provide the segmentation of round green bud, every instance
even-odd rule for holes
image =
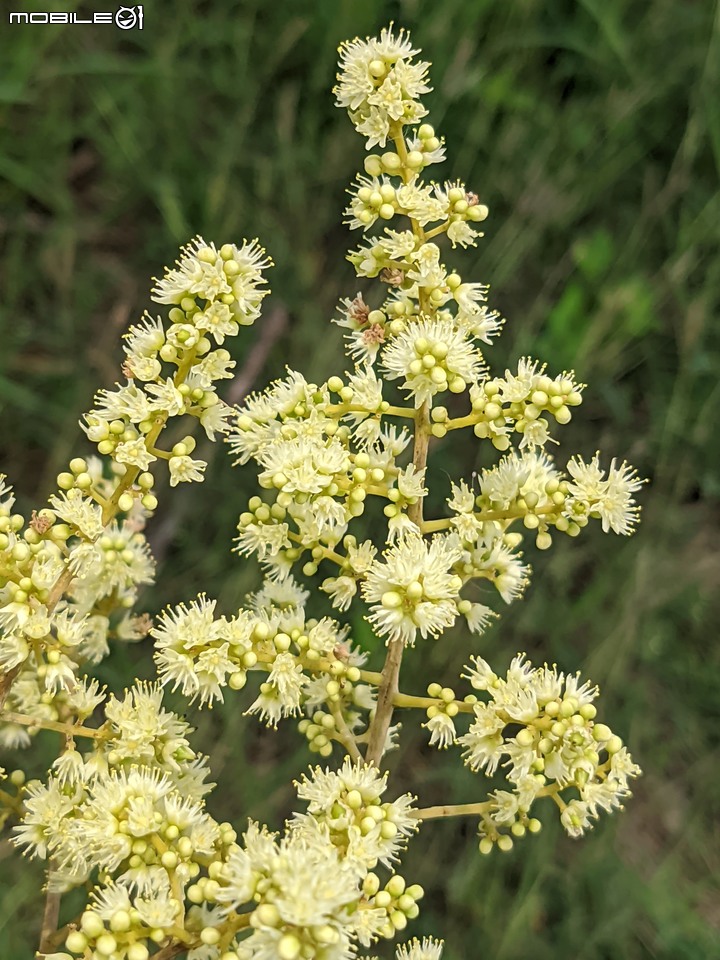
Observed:
[[[382,909],[386,909],[392,902],[392,895],[386,890],[380,890],[375,896],[375,905]]]
[[[293,934],[285,934],[277,944],[277,948],[279,960],[295,960],[299,956],[302,944],[299,939]]]
[[[371,872],[366,875],[362,885],[363,893],[368,897],[375,896],[379,889],[380,883],[378,876],[374,873]]]
[[[608,741],[605,745],[605,749],[608,754],[612,755],[618,752],[622,749],[623,745],[622,739],[618,736],[614,734]]]
[[[361,834],[366,835],[375,829],[376,822],[374,818],[370,816],[365,816],[360,822],[359,826]]]
[[[110,929],[114,932],[127,932],[131,927],[131,919],[129,913],[124,910],[117,910],[113,915],[109,923]]]
[[[435,132],[433,126],[427,123],[424,123],[419,127],[418,132],[418,137],[422,140],[426,140],[435,136]]]
[[[92,911],[86,911],[81,918],[80,926],[82,931],[88,938],[95,939],[105,932],[105,928],[104,923],[98,914]]]
[[[382,165],[385,171],[390,174],[398,174],[402,168],[402,162],[397,153],[391,152],[387,152],[382,155],[381,159]]]
[[[78,930],[71,932],[66,939],[65,944],[69,950],[78,954],[83,954],[88,944],[87,938]]]
[[[566,695],[560,704],[560,709],[559,713],[561,718],[567,719],[571,717],[576,713],[578,706],[578,701],[576,697]]]
[[[383,164],[380,157],[376,155],[368,155],[364,161],[364,168],[369,176],[378,177],[383,173]]]
[[[72,473],[77,474],[83,473],[87,471],[87,464],[85,460],[81,458],[75,458],[70,461],[69,466]]]
[[[128,946],[126,956],[128,960],[147,960],[150,955],[146,946],[141,943],[137,942]]]
[[[95,952],[103,956],[110,957],[117,949],[117,942],[114,936],[108,933],[104,933],[95,941]]]
[[[406,165],[412,170],[419,171],[424,167],[425,159],[421,151],[413,150],[407,154]]]
[[[483,855],[487,855],[491,853],[493,849],[493,843],[491,839],[487,837],[483,837],[480,841],[479,846],[479,852]]]
[[[62,472],[57,477],[57,485],[62,490],[68,490],[74,487],[75,483],[75,478],[72,473]]]
[[[253,917],[257,920],[259,925],[264,926],[275,927],[279,925],[281,918],[278,909],[273,904],[265,903],[258,906],[254,912]]]
[[[173,870],[177,867],[178,861],[177,854],[173,851],[168,850],[162,854],[160,860],[163,867],[169,870]]]
[[[483,204],[476,204],[469,207],[467,211],[467,219],[476,222],[481,222],[488,218],[489,210],[487,206]]]
[[[398,827],[390,821],[384,821],[380,827],[380,833],[382,838],[388,840],[393,839],[397,835]]]
[[[396,591],[388,591],[381,596],[381,605],[388,609],[395,609],[402,606],[403,600],[401,595]],[[422,592],[422,586],[421,588],[421,594]]]
[[[516,740],[519,745],[523,747],[528,747],[533,745],[535,738],[532,732],[526,728],[520,730],[516,736]]]
[[[220,941],[221,935],[220,931],[218,929],[211,927],[204,927],[200,934],[200,939],[203,944],[210,946],[214,946]]]
[[[530,833],[535,834],[539,833],[542,827],[541,821],[536,818],[532,818],[527,822],[527,827]]]
[[[419,600],[423,595],[424,591],[422,583],[418,581],[412,581],[406,589],[406,595],[413,600]]]
[[[602,723],[597,723],[593,725],[592,733],[593,739],[597,742],[608,742],[613,736],[611,729],[606,725]]]
[[[402,911],[396,910],[391,913],[390,918],[394,928],[399,931],[403,930],[407,925],[408,920],[406,915]]]
[[[497,844],[498,848],[503,852],[509,852],[513,847],[513,841],[511,837],[507,835],[501,835],[498,839]]]
[[[133,508],[134,500],[133,496],[129,493],[126,492],[121,495],[118,500],[118,508],[123,512],[129,512]]]
[[[386,889],[394,899],[398,897],[405,891],[406,884],[404,878],[400,875],[393,875],[386,885]]]
[[[26,560],[30,557],[31,553],[30,549],[27,544],[18,542],[16,543],[11,552],[12,558],[19,562],[22,562]]]

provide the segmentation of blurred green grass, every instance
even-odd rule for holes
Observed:
[[[646,772],[627,811],[573,843],[552,826],[504,856],[479,857],[472,823],[428,824],[407,860],[406,874],[427,886],[426,908],[412,930],[445,936],[448,960],[549,960],[559,955],[586,960],[702,960],[720,955],[718,718],[719,458],[715,416],[719,400],[720,38],[717,4],[702,2],[474,0],[261,3],[177,0],[169,10],[145,8],[145,31],[122,34],[111,27],[1,27],[0,126],[0,399],[2,467],[19,489],[24,509],[44,499],[69,456],[84,449],[75,423],[97,387],[117,379],[120,333],[147,305],[148,277],[173,260],[177,246],[199,231],[212,240],[259,235],[276,261],[268,310],[288,310],[288,329],[272,351],[258,385],[292,365],[324,378],[342,366],[341,339],[327,325],[337,299],[358,289],[342,251],[355,240],[340,224],[344,190],[362,161],[363,145],[331,98],[337,42],[397,20],[433,60],[432,122],[447,137],[449,158],[439,175],[464,178],[492,209],[484,242],[459,259],[461,273],[493,284],[492,301],[509,320],[489,359],[500,368],[527,352],[576,371],[590,385],[577,417],[565,432],[563,451],[625,456],[653,481],[643,494],[643,525],[630,542],[590,533],[541,557],[526,600],[509,611],[475,650],[503,664],[518,650],[586,672],[603,687],[604,713],[627,740]],[[165,497],[155,528],[164,531],[160,585],[144,598],[149,611],[205,589],[231,610],[257,582],[255,568],[228,553],[236,519],[252,488],[251,473],[231,469],[222,449],[215,453],[205,486]],[[199,742],[216,756],[214,810],[239,822],[252,815],[279,826],[292,800],[288,782],[308,760],[290,723],[273,735],[240,716],[248,698],[240,694],[223,709],[197,717]],[[457,753],[431,754],[414,717],[406,717],[396,775],[429,805],[452,793],[459,801],[481,797],[484,785],[462,768]],[[0,942],[7,957],[31,957],[36,939],[40,869],[11,854],[0,846]],[[408,656],[403,687],[417,691],[427,670],[449,683],[468,656],[459,634],[428,648],[422,668]],[[113,687],[153,673],[147,646],[117,649],[99,672]],[[478,468],[473,448],[445,448],[429,469],[439,509],[447,479]],[[55,745],[49,735],[28,764],[39,773]],[[240,364],[258,332],[251,329],[235,347]],[[81,9],[54,1],[23,9]]]

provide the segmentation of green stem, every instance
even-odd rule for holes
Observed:
[[[562,508],[551,502],[532,509],[516,507],[506,510],[484,511],[475,513],[474,517],[480,522],[509,520],[518,519],[530,514],[543,515],[557,512]],[[452,517],[421,522],[421,529],[422,533],[431,533],[449,529],[452,525]]]
[[[484,802],[452,805],[440,805],[417,809],[413,812],[414,816],[421,820],[437,819],[458,816],[484,816],[492,807],[493,801],[489,800]],[[564,809],[565,805],[559,795],[561,788],[557,783],[543,788],[537,793],[537,798],[549,796]]]
[[[105,739],[101,729],[89,728],[82,725],[75,725],[49,720],[41,719],[20,713],[7,711],[0,713],[0,721],[31,727],[36,727],[61,733],[67,736],[95,739]]]
[[[457,816],[477,816],[481,817],[489,811],[492,805],[492,801],[483,801],[485,802],[449,805],[439,805],[415,810],[414,815],[420,820],[424,820],[445,818]]]
[[[362,756],[356,744],[354,736],[347,725],[340,706],[337,702],[330,702],[330,711],[335,720],[337,732],[336,737],[345,748],[353,761],[362,761]]]
[[[446,702],[436,698],[414,696],[398,693],[393,697],[393,705],[399,708],[422,709],[427,709],[432,706],[445,706]],[[474,709],[472,704],[461,701],[449,701],[453,703],[458,707],[458,712],[472,714]]]

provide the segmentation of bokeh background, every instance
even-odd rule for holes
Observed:
[[[329,323],[337,300],[359,289],[342,251],[356,240],[340,223],[345,189],[363,160],[363,143],[331,98],[338,42],[394,21],[407,27],[432,62],[431,120],[447,140],[449,159],[436,175],[463,178],[491,208],[484,241],[454,261],[469,279],[492,282],[492,303],[508,318],[504,334],[489,354],[500,370],[526,353],[548,360],[554,373],[571,366],[588,385],[583,406],[563,435],[563,453],[626,455],[652,483],[643,491],[643,524],[630,541],[588,530],[576,542],[561,537],[548,556],[528,551],[537,571],[525,601],[510,608],[481,642],[458,632],[407,657],[402,687],[417,693],[429,677],[451,683],[472,648],[503,668],[517,650],[588,674],[603,688],[603,715],[625,738],[646,772],[624,814],[604,820],[583,842],[565,838],[548,809],[543,834],[518,843],[509,855],[479,856],[472,821],[428,823],[407,859],[405,873],[429,892],[412,932],[444,935],[448,960],[555,960],[703,960],[720,956],[718,721],[720,717],[718,471],[720,224],[720,26],[717,4],[703,0],[442,0],[295,0],[291,2],[175,0],[145,5],[145,30],[122,32],[110,26],[18,26],[0,22],[0,311],[0,439],[3,469],[19,489],[22,512],[43,502],[70,457],[87,451],[76,424],[96,388],[118,378],[119,334],[148,305],[149,277],[175,258],[177,246],[199,232],[218,242],[259,235],[277,261],[264,320],[238,340],[235,396],[282,373],[286,362],[319,379],[342,370],[341,336]],[[229,553],[236,519],[252,490],[252,471],[232,470],[222,447],[214,451],[206,483],[164,498],[150,532],[160,563],[159,584],[142,598],[151,613],[204,589],[230,611],[259,580],[254,566]],[[275,734],[242,717],[249,690],[208,714],[192,713],[200,744],[215,757],[214,811],[240,824],[250,815],[279,826],[292,805],[290,781],[309,760],[292,722]],[[417,716],[406,716],[395,774],[424,803],[483,799],[487,783],[464,770],[457,751],[430,753]],[[18,859],[5,841],[0,849],[0,953],[13,960],[31,957],[37,938],[40,866]],[[448,481],[483,466],[474,443],[444,447],[429,472],[438,510]],[[149,644],[117,649],[98,672],[113,687],[153,674]],[[57,744],[44,733],[22,763],[40,774]],[[18,1],[13,9],[93,10],[104,5]],[[355,634],[373,643],[358,615]]]

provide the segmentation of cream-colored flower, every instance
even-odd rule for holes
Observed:
[[[451,570],[462,554],[452,538],[437,536],[430,543],[416,534],[410,534],[385,552],[383,560],[375,560],[362,585],[363,598],[372,606],[369,618],[379,635],[387,638],[387,642],[400,640],[407,645],[414,645],[417,632],[423,637],[438,635],[453,624],[457,615],[456,601],[463,581]]]

